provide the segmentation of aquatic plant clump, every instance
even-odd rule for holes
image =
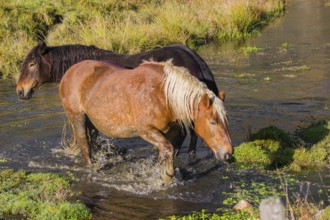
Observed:
[[[33,173],[29,174],[23,171],[4,170],[0,172],[0,217],[13,216],[26,219],[91,219],[92,215],[89,209],[84,205],[78,202],[79,201],[72,202],[73,194],[70,188],[70,180],[53,173]]]
[[[295,133],[295,135],[290,135],[277,127],[271,126],[261,129],[256,133],[251,135],[250,141],[242,143],[242,144],[235,148],[235,159],[239,166],[257,166],[265,168],[275,168],[284,167],[291,170],[298,171],[302,169],[307,169],[323,167],[329,164],[330,146],[330,130],[329,121],[319,121],[321,122],[313,123],[307,127],[299,128]]]
[[[240,211],[234,211],[226,209],[218,209],[218,211],[214,213],[210,213],[205,210],[197,211],[185,216],[171,216],[165,219],[176,220],[202,220],[206,219],[215,220],[235,220],[250,219],[254,219],[254,216],[249,213],[250,212]]]

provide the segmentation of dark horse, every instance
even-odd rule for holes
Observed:
[[[159,158],[162,165],[161,177],[166,181],[171,179],[174,175],[173,162],[174,149],[171,142],[178,136],[165,137],[171,130],[181,125],[185,130],[192,128],[199,134],[213,152],[216,158],[222,160],[227,160],[233,152],[230,135],[229,136],[227,117],[222,100],[219,98],[202,83],[194,77],[190,75],[186,68],[174,66],[171,61],[163,62],[146,62],[133,69],[125,69],[112,64],[98,61],[86,60],[72,66],[63,77],[59,87],[61,100],[68,119],[72,126],[72,137],[78,145],[86,164],[91,165],[90,143],[86,130],[88,126],[85,122],[90,121],[92,128],[100,131],[107,136],[117,138],[125,138],[140,137],[157,147],[159,151]]]
[[[205,61],[196,53],[188,47],[180,44],[174,44],[161,48],[157,48],[147,51],[131,55],[125,54],[117,54],[111,51],[103,50],[94,46],[74,45],[67,45],[61,46],[49,47],[43,42],[40,43],[32,49],[26,57],[23,63],[20,76],[16,88],[17,93],[21,99],[31,99],[34,89],[46,82],[59,82],[66,71],[74,64],[84,60],[110,60],[111,62],[126,68],[134,68],[143,62],[143,60],[153,60],[159,62],[165,61],[171,58],[174,65],[187,68],[190,74],[194,76],[200,81],[205,83],[208,88],[216,94],[219,94],[213,75]],[[195,152],[197,141],[197,136],[193,130],[191,130],[191,137],[189,149],[190,153],[194,154]],[[220,96],[223,100],[224,96]],[[185,137],[185,133],[181,135]]]

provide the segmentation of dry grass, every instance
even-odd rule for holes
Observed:
[[[93,45],[118,52],[125,53],[132,53],[173,43],[182,43],[193,48],[211,41],[245,38],[283,12],[284,8],[283,0],[206,0],[202,1],[196,0],[145,0],[141,1],[135,0],[124,1],[114,0],[105,1],[97,0],[82,0],[78,2],[71,0],[66,1],[34,0],[23,1],[16,0],[0,4],[1,11],[0,18],[3,22],[0,26],[0,75],[5,76],[18,74],[19,65],[28,51],[36,42],[38,38],[45,39],[50,45],[60,45],[74,43]]]

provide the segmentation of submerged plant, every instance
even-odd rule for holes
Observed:
[[[247,47],[242,47],[241,50],[244,55],[247,56],[252,53],[256,53],[262,49],[255,47],[257,46],[249,46]]]

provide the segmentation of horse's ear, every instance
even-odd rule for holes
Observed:
[[[206,94],[204,94],[201,98],[199,104],[199,110],[202,106],[203,107],[207,109],[212,105],[210,104],[212,104],[210,99],[208,95]]]
[[[225,99],[225,92],[224,91],[220,91],[218,95],[218,96],[224,103]]]
[[[45,42],[43,41],[39,41],[38,46],[38,53],[41,55],[45,54],[47,46]]]

